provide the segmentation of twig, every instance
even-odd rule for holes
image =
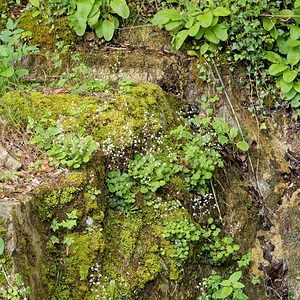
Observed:
[[[221,213],[218,203],[216,195],[212,182],[211,178],[210,181],[210,182],[214,197],[215,201],[219,214],[220,219],[223,223],[223,221]]]
[[[144,25],[139,25],[126,27],[118,28],[115,30],[119,30],[130,29],[144,27],[154,27],[157,25],[150,24],[146,24]]]

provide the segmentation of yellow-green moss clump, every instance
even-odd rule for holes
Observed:
[[[67,94],[61,95],[47,95],[35,92],[22,96],[18,94],[8,94],[5,102],[10,103],[16,114],[22,112],[23,121],[27,122],[26,116],[30,116],[37,119],[48,109],[52,114],[51,119],[58,120],[64,125],[66,129],[75,130],[82,126],[99,142],[107,149],[112,145],[123,148],[132,145],[134,141],[142,139],[146,133],[155,135],[159,130],[168,130],[178,124],[176,111],[177,105],[175,99],[163,92],[161,88],[153,84],[142,84],[131,88],[131,92],[126,94],[113,93],[108,97],[81,97]]]
[[[25,11],[20,15],[19,21],[18,28],[22,29],[26,32],[28,32],[30,37],[30,41],[32,45],[37,46],[41,49],[53,50],[56,46],[55,45],[59,40],[63,40],[65,45],[70,45],[74,43],[77,37],[75,33],[71,29],[68,25],[69,25],[70,21],[68,21],[66,17],[57,17],[53,19],[53,23],[48,23],[46,18],[42,17],[43,12],[36,17],[32,16],[33,11]]]

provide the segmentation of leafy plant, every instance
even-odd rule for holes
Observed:
[[[244,285],[239,281],[242,275],[242,271],[238,271],[233,273],[229,278],[224,280],[221,276],[217,275],[214,270],[210,276],[204,280],[206,288],[204,295],[198,297],[197,300],[209,299],[232,299],[247,300],[248,296],[243,292]]]
[[[106,180],[107,185],[110,193],[114,194],[116,198],[111,202],[110,206],[113,208],[117,205],[122,207],[123,208],[127,207],[135,202],[135,194],[131,192],[130,191],[133,186],[134,186],[134,182],[130,179],[129,175],[126,173],[121,174],[119,170],[117,171],[112,171],[108,173],[108,177]]]
[[[138,181],[141,186],[139,191],[144,194],[151,192],[155,192],[161,187],[165,185],[170,179],[170,177],[176,170],[171,167],[173,166],[163,162],[158,158],[153,156],[136,154],[134,157],[134,160],[130,161],[129,166],[128,174],[133,178]]]
[[[201,251],[200,255],[205,257],[205,258],[211,265],[223,263],[227,260],[229,256],[234,256],[240,248],[240,246],[236,244],[232,244],[234,239],[230,237],[219,238],[219,234],[221,230],[212,222],[215,221],[211,218],[208,219],[208,224],[206,229],[200,228],[202,237],[208,241],[201,247]]]
[[[88,193],[90,196],[91,200],[95,200],[98,195],[101,194],[101,190],[96,189],[89,185],[87,185]]]
[[[189,253],[189,243],[194,241],[194,243],[198,241],[200,237],[200,232],[195,225],[185,220],[180,219],[176,219],[170,222],[165,222],[164,234],[165,238],[171,241],[174,247],[170,257],[175,259],[177,261],[177,265],[180,266],[187,260]]]
[[[180,49],[185,40],[189,37],[192,37],[193,39],[202,41],[202,46],[199,48],[202,55],[208,50],[215,51],[220,41],[226,41],[228,37],[227,31],[228,27],[226,22],[219,22],[219,18],[230,15],[230,10],[222,6],[216,7],[214,1],[209,1],[208,6],[204,4],[191,1],[185,1],[183,10],[171,8],[161,10],[153,18],[152,23],[156,25],[164,25],[167,31],[171,31],[173,35],[172,44],[173,49],[176,50]]]
[[[117,17],[118,16],[125,19],[129,17],[129,9],[125,0],[75,0],[76,11],[71,17],[71,25],[74,29],[78,36],[82,36],[85,32],[88,24],[93,30],[94,28],[96,33],[99,38],[105,37],[103,38],[107,41],[110,41],[114,34],[115,29],[119,28],[119,21]]]
[[[33,119],[30,117],[27,128],[27,132],[32,133],[34,136],[30,143],[37,144],[37,148],[46,150],[46,154],[52,159],[57,159],[56,166],[67,167],[77,169],[85,167],[91,158],[93,152],[99,148],[91,135],[84,136],[84,128],[82,128],[77,132],[65,132],[62,124],[50,118],[51,116],[51,112],[47,110],[45,114],[41,119],[39,123],[35,124]]]

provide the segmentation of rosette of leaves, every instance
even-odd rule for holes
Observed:
[[[106,41],[110,41],[114,34],[115,29],[119,28],[119,23],[118,16],[125,19],[129,17],[129,9],[127,4],[125,0],[75,0],[75,5],[76,9],[74,15],[70,16],[71,21],[71,25],[74,29],[78,36],[82,36],[85,32],[88,24],[94,30],[99,38],[103,37]]]
[[[300,79],[299,75],[300,67],[300,28],[298,24],[300,23],[300,17],[293,17],[294,24],[287,25],[289,32],[287,39],[279,35],[279,31],[276,27],[276,24],[280,22],[274,17],[265,17],[263,20],[263,25],[265,29],[271,32],[275,38],[279,53],[272,51],[267,51],[264,58],[272,63],[268,70],[269,74],[276,77],[276,86],[280,89],[282,98],[291,102],[292,107],[299,107],[300,103]],[[291,16],[300,14],[300,2],[299,0],[294,3],[295,8],[293,11],[286,9],[277,13],[287,18]]]
[[[230,10],[222,6],[215,7],[214,2],[210,2],[209,7],[201,7],[195,2],[192,1],[185,3],[183,11],[180,11],[180,8],[176,9],[172,8],[160,10],[153,18],[152,23],[156,25],[164,25],[166,30],[171,32],[173,34],[172,45],[173,49],[176,50],[180,49],[186,39],[190,37],[196,40],[202,40],[202,45],[200,48],[200,53],[204,55],[208,50],[215,51],[220,41],[226,41],[228,37],[227,28],[229,27],[225,21],[220,22],[220,18],[230,15]]]

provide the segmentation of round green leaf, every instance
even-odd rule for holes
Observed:
[[[238,128],[237,127],[233,127],[230,129],[230,133],[229,134],[232,139],[236,138],[238,134]]]
[[[292,99],[291,100],[291,106],[295,108],[298,108],[300,105],[300,94],[298,94]]]
[[[264,29],[268,31],[272,30],[276,22],[276,19],[274,18],[264,17],[263,20],[263,25]]]
[[[223,7],[218,7],[214,9],[213,14],[215,16],[226,16],[230,15],[231,11],[227,8]]]
[[[296,95],[297,94],[296,90],[292,88],[288,93],[284,94],[283,95],[284,99],[289,100],[293,99]]]
[[[216,44],[218,44],[220,40],[219,40],[213,32],[212,30],[206,30],[204,37],[210,42]]]
[[[200,26],[200,22],[195,23],[191,28],[190,27],[188,34],[189,32],[189,35],[194,37],[199,32]]]
[[[266,59],[273,63],[275,63],[275,64],[281,61],[282,59],[280,55],[274,52],[270,51],[266,51],[266,54],[264,55],[264,59]]]
[[[102,29],[104,38],[106,41],[110,41],[112,39],[114,32],[114,26],[113,22],[111,22],[107,19],[103,21],[102,25]]]
[[[182,19],[180,14],[179,11],[178,11],[174,9],[164,9],[160,11],[153,17],[152,22],[155,25],[163,25],[169,22],[170,21],[177,21]]]
[[[290,82],[290,83],[284,81],[282,77],[277,83],[276,86],[281,89],[282,94],[283,93],[287,93],[292,89],[294,84],[292,83],[294,82]]]
[[[38,0],[29,0],[30,4],[37,8],[39,7],[40,1]]]
[[[291,38],[295,40],[299,39],[300,35],[300,27],[298,26],[292,26],[290,29],[290,34]]]
[[[213,19],[213,15],[211,11],[209,11],[203,15],[199,15],[197,18],[200,23],[201,26],[205,28],[209,27],[211,24]]]
[[[244,141],[240,141],[242,142],[238,142],[236,145],[240,150],[244,151],[248,151],[249,147],[248,143]]]
[[[222,41],[226,41],[228,38],[227,29],[224,23],[223,23],[215,25],[212,29],[213,31],[213,32],[217,38],[221,40]]]
[[[298,82],[294,82],[294,86],[293,86],[295,90],[299,93],[300,93],[300,80],[296,81]]]
[[[205,43],[201,46],[200,51],[201,55],[205,54],[207,51],[209,47],[210,46],[206,43]]]
[[[296,77],[297,76],[297,72],[295,70],[291,71],[287,70],[285,72],[284,70],[283,77],[284,81],[288,83],[292,82]]]
[[[112,0],[110,5],[114,12],[120,16],[120,17],[125,18],[125,19],[129,17],[129,9],[127,4],[125,0]]]

